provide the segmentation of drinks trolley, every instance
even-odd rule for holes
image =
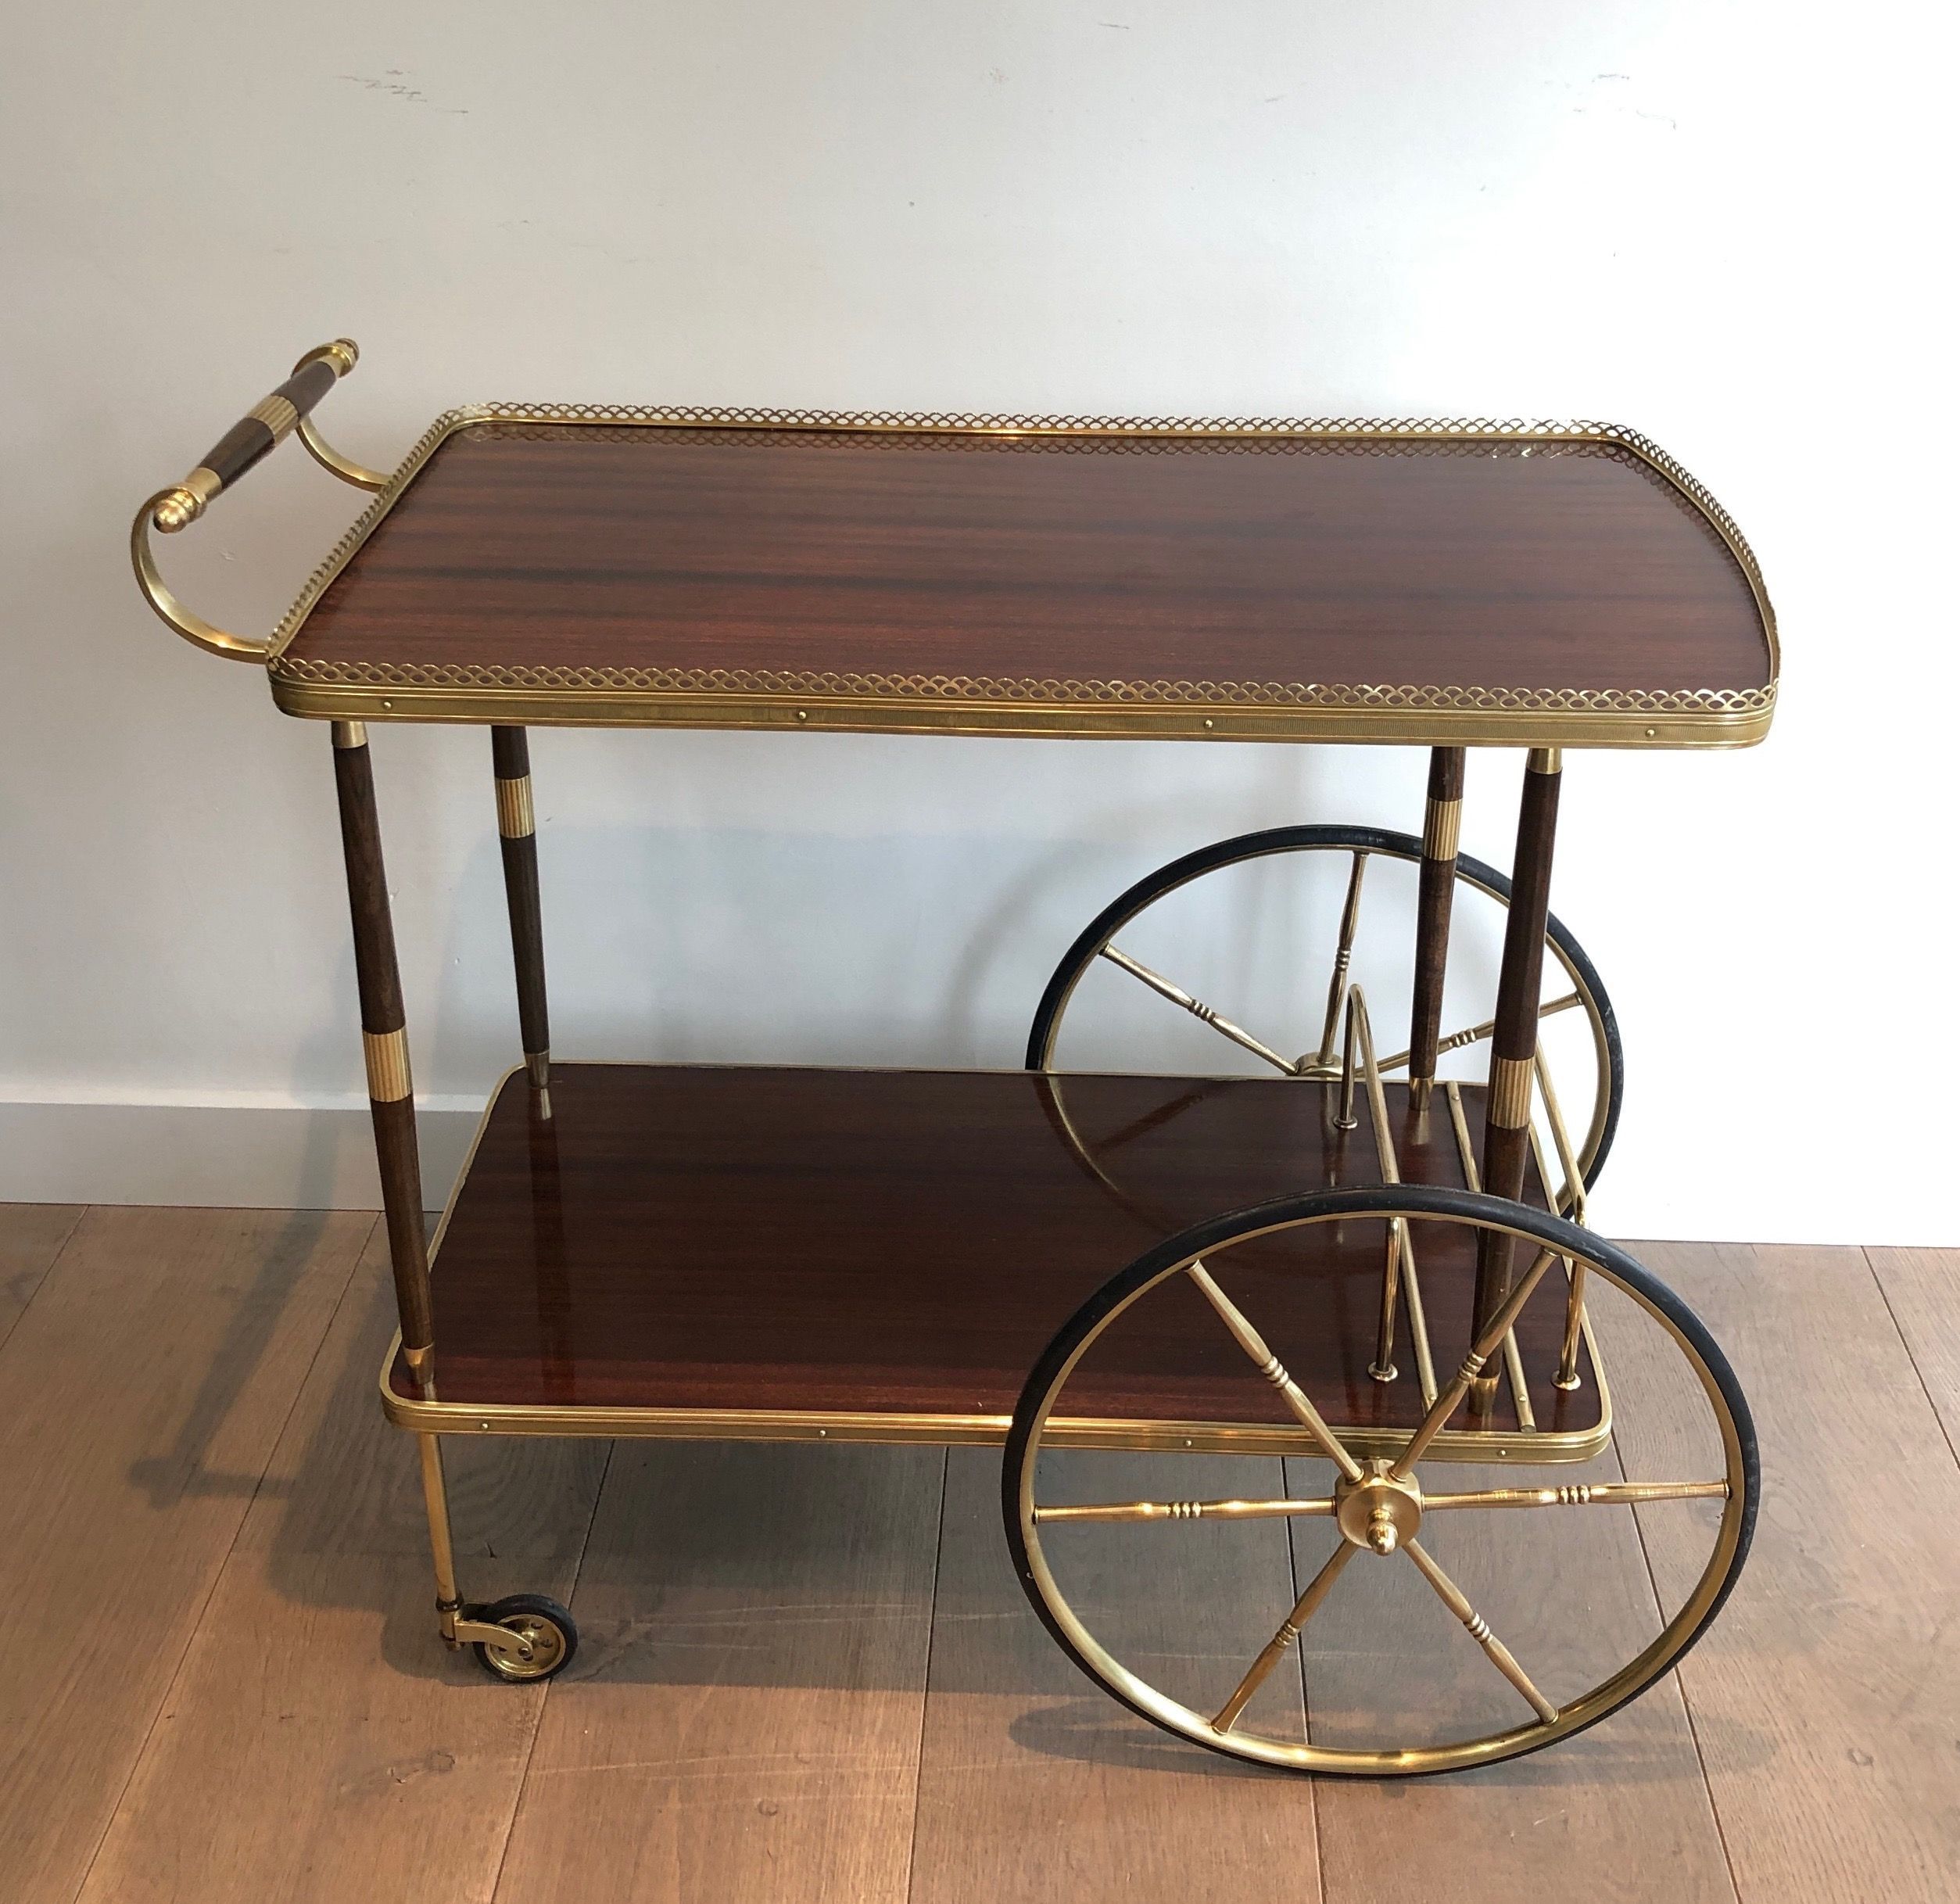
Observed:
[[[1000,1445],[1005,1532],[1023,1587],[1056,1643],[1116,1699],[1182,1738],[1266,1766],[1367,1775],[1439,1771],[1517,1756],[1596,1723],[1667,1672],[1719,1610],[1748,1551],[1758,1479],[1747,1405],[1722,1352],[1682,1299],[1584,1221],[1619,1115],[1623,1068],[1613,1010],[1591,960],[1547,907],[1564,749],[1743,747],[1767,733],[1778,677],[1774,618],[1748,545],[1707,490],[1644,438],[1600,425],[1104,421],[494,404],[448,411],[389,475],[354,464],[321,438],[311,412],[358,357],[349,340],[322,346],[134,522],[131,554],[150,605],[197,646],[262,665],[282,712],[331,723],[368,1082],[400,1328],[380,1376],[383,1410],[418,1440],[443,1638],[507,1681],[552,1677],[577,1645],[571,1614],[541,1595],[474,1604],[458,1586],[441,1458],[446,1435],[572,1435]],[[1080,932],[1039,999],[1023,1070],[981,1072],[565,1062],[550,1055],[528,727],[542,725],[1414,745],[1431,750],[1421,835],[1334,824],[1281,827],[1191,852],[1131,886]],[[409,1056],[371,766],[369,727],[418,720],[489,726],[523,1056],[496,1088],[431,1247],[425,1246]],[[1611,1510],[1690,1520],[1697,1562],[1673,1567],[1645,1640],[1556,1686],[1531,1665],[1557,1618],[1591,1620],[1590,1589],[1563,1572],[1503,1637],[1442,1555],[1453,1525],[1560,1526]],[[171,594],[154,552],[291,432],[333,474],[374,495],[267,640],[220,629]],[[1349,1597],[1419,1579],[1489,1662],[1495,1716],[1428,1737],[1404,1709],[1320,1711],[1303,1689],[1304,1635],[1349,1568]],[[1309,870],[1335,898],[1320,961],[1285,963],[1299,1030],[1224,1013],[1155,958],[1152,923],[1231,881]],[[1253,1657],[1212,1655],[1202,1605],[1123,1655],[1113,1597],[1152,1593],[1153,1543],[1274,1536],[1288,1540],[1294,1602]],[[1224,1062],[1071,1067],[1067,1048],[1097,985],[1169,1015]],[[1639,1331],[1642,1395],[1700,1436],[1691,1472],[1626,1472],[1603,1348]],[[1401,880],[1411,915],[1406,1048],[1384,1057],[1358,970],[1370,896]],[[1467,748],[1525,751],[1514,864],[1508,877],[1458,851]],[[1469,906],[1502,922],[1489,1015],[1445,1031],[1453,928]],[[1285,1484],[1229,1497],[1191,1490],[1179,1469],[1221,1454]],[[1590,1090],[1562,1103],[1548,1056],[1554,1026],[1575,1031]],[[1074,1594],[1071,1542],[1134,1543]],[[1096,1490],[1093,1459],[1066,1450],[1147,1466],[1162,1483]]]

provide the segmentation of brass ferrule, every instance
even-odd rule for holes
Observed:
[[[395,1103],[410,1097],[412,1092],[408,1048],[403,1028],[379,1034],[362,1032],[370,1098],[378,1103]]]
[[[336,750],[352,750],[367,746],[366,725],[362,722],[336,720],[331,723],[332,744]]]
[[[1540,775],[1557,776],[1562,770],[1562,750],[1557,747],[1532,748],[1528,756],[1527,771]]]
[[[157,504],[152,514],[152,524],[160,533],[177,533],[200,517],[210,501],[220,492],[223,481],[214,471],[199,464]]]
[[[1430,800],[1427,805],[1423,841],[1423,853],[1425,859],[1454,861],[1458,853],[1462,806],[1461,798],[1447,800]]]
[[[525,1054],[525,1067],[529,1083],[535,1090],[543,1091],[548,1088],[550,1080],[550,1054],[547,1049]]]
[[[519,839],[532,836],[536,830],[532,780],[529,775],[511,779],[496,778],[495,783],[499,831],[504,838]]]
[[[1528,1122],[1533,1071],[1532,1060],[1498,1057],[1492,1060],[1487,1123],[1512,1131],[1525,1128]]]
[[[246,414],[249,418],[264,423],[272,435],[275,445],[289,434],[297,421],[299,413],[290,400],[276,393],[269,395]]]

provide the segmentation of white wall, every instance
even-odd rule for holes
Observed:
[[[322,420],[349,454],[389,466],[440,407],[484,396],[1088,412],[1606,416],[1650,432],[1712,485],[1753,538],[1783,616],[1786,678],[1775,732],[1761,751],[1709,757],[1570,756],[1556,905],[1584,935],[1618,998],[1634,1067],[1625,1131],[1596,1212],[1621,1235],[1952,1242],[1947,1071],[1953,966],[1953,482],[1948,10],[1669,0],[1390,0],[1373,5],[883,0],[341,4],[327,9],[109,2],[8,9],[5,110],[4,865],[0,865],[0,1194],[111,1199],[360,1199],[360,1074],[324,733],[274,714],[260,677],[176,643],[138,601],[124,553],[128,516],[316,341],[348,332],[367,353]],[[539,734],[535,744],[560,1052],[1012,1063],[1046,966],[1095,905],[1148,864],[1226,831],[1307,817],[1418,825],[1422,762],[1414,753],[779,737]],[[418,1077],[439,1152],[515,1047],[482,736],[376,730]],[[266,628],[360,500],[288,448],[166,554],[184,593],[220,620]],[[1516,756],[1474,758],[1466,845],[1507,861]]]

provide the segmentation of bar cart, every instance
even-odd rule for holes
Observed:
[[[136,574],[156,611],[198,646],[263,665],[281,711],[331,723],[369,1084],[401,1330],[380,1376],[382,1407],[419,1445],[443,1639],[506,1680],[549,1679],[576,1648],[571,1614],[539,1595],[474,1604],[457,1583],[440,1450],[446,1435],[641,1436],[1001,1445],[1005,1532],[1027,1594],[1059,1646],[1116,1698],[1185,1740],[1272,1766],[1370,1775],[1442,1770],[1518,1755],[1595,1723],[1668,1670],[1719,1609],[1747,1552],[1758,1485],[1748,1408],[1722,1354],[1682,1300],[1584,1221],[1618,1118],[1624,1068],[1611,1006],[1591,960],[1547,906],[1564,749],[1743,747],[1768,731],[1778,676],[1773,615],[1748,545],[1710,494],[1650,442],[1600,425],[1096,421],[492,404],[446,413],[390,475],[357,465],[321,439],[310,413],[357,357],[346,339],[320,347],[133,525]],[[1328,823],[1277,827],[1189,852],[1138,882],[1084,928],[1039,999],[1023,1070],[962,1072],[554,1062],[550,1048],[528,727],[537,724],[1419,745],[1431,751],[1421,835]],[[370,765],[370,726],[400,721],[487,725],[514,954],[522,1060],[498,1085],[435,1239],[425,1247],[407,1036]],[[153,553],[292,432],[330,472],[374,495],[267,640],[226,633],[171,595]],[[1598,1637],[1589,1593],[1560,1559],[1499,1634],[1484,1588],[1438,1558],[1459,1526],[1575,1526],[1568,1508],[1670,1529],[1647,1630],[1609,1658],[1552,1642],[1562,1618]],[[1295,1027],[1216,1007],[1157,950],[1156,923],[1235,878],[1303,874],[1331,895],[1319,962],[1284,961]],[[1323,1697],[1328,1651],[1301,1641],[1324,1605],[1401,1606],[1442,1607],[1494,1667],[1478,1683],[1503,1709],[1460,1726],[1416,1699]],[[1232,1655],[1192,1605],[1187,1639],[1123,1649],[1116,1597],[1152,1593],[1152,1542],[1282,1540],[1291,1606],[1254,1655]],[[1458,851],[1467,748],[1525,751],[1514,866],[1508,877]],[[1360,973],[1371,895],[1401,881],[1409,912],[1406,1049],[1382,1056]],[[1453,920],[1480,906],[1501,923],[1492,1010],[1446,1031]],[[1109,985],[1218,1054],[1191,1065],[1109,1061]],[[1605,1337],[1630,1342],[1664,1434],[1629,1440],[1607,1386]],[[1072,1542],[1134,1542],[1083,1594],[1070,1590]],[[1568,1114],[1548,1054],[1562,1027],[1589,1078]],[[1230,1454],[1251,1491],[1209,1494],[1181,1478]],[[1105,1056],[1085,1069],[1068,1056],[1100,985]],[[1400,1615],[1367,1657],[1401,1658]],[[1657,1475],[1636,1454],[1697,1448]]]

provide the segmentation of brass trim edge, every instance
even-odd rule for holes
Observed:
[[[382,1412],[392,1425],[414,1432],[461,1434],[776,1441],[829,1440],[892,1444],[1001,1445],[1012,1424],[1009,1415],[758,1409],[697,1409],[425,1401],[400,1395],[390,1380],[400,1346],[398,1332],[378,1372]],[[1309,1455],[1319,1451],[1302,1429],[1283,1425],[1069,1418],[1055,1422],[1048,1432],[1059,1445],[1109,1450]],[[1484,1462],[1522,1448],[1518,1458],[1558,1465],[1591,1460],[1611,1441],[1612,1418],[1603,1380],[1598,1381],[1601,1418],[1586,1430],[1524,1435],[1514,1430],[1444,1430],[1424,1454],[1428,1460]],[[1406,1446],[1410,1430],[1333,1425],[1335,1433],[1357,1458],[1392,1458]]]
[[[396,1103],[413,1095],[406,1029],[398,1029],[383,1034],[361,1033],[370,1097],[374,1103]]]
[[[404,664],[303,659],[280,661],[274,671],[284,681],[355,687],[722,697],[804,697],[833,702],[971,702],[1084,712],[1100,704],[1213,710],[1234,708],[1509,714],[1743,715],[1772,705],[1774,690],[1560,690],[1474,687],[968,676],[729,669],[535,668],[491,664]],[[1557,748],[1534,748],[1532,771],[1557,773]]]
[[[292,663],[274,662],[269,672],[274,705],[294,717],[405,723],[987,736],[1030,737],[1524,746],[1555,734],[1564,744],[1589,748],[1732,749],[1754,745],[1768,734],[1775,708],[1773,688],[1755,707],[1668,714],[1602,711],[1548,712],[1528,707],[1489,710],[1302,705],[1292,707],[1159,706],[933,701],[868,697],[830,701],[640,691],[340,684],[308,679]]]

